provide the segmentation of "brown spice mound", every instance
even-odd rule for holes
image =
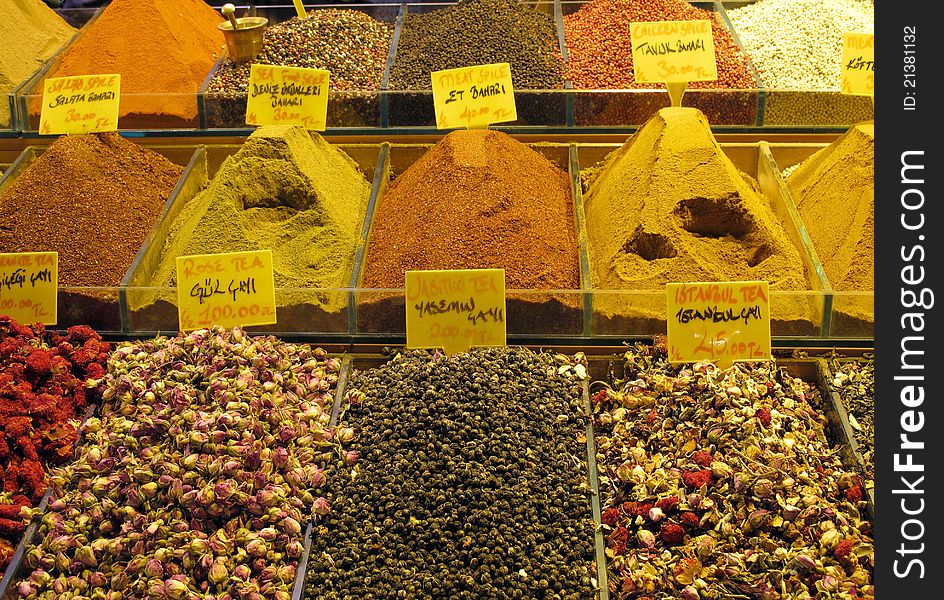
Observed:
[[[158,153],[142,148],[114,132],[86,135],[60,137],[19,176],[0,198],[0,252],[55,251],[59,253],[59,283],[71,286],[118,286],[149,231],[157,220],[183,169]]]
[[[874,124],[868,123],[854,126],[830,145],[809,157],[787,178],[786,184],[796,203],[817,254],[833,289],[844,291],[866,291],[874,289]]]
[[[659,289],[669,282],[768,280],[772,289],[807,289],[804,266],[798,249],[793,245],[766,198],[761,195],[754,181],[735,167],[714,138],[704,114],[693,108],[664,108],[642,126],[622,147],[609,156],[602,171],[591,181],[585,204],[593,285],[596,289]]]
[[[371,231],[363,284],[371,288],[403,288],[406,270],[489,268],[504,268],[508,289],[579,289],[579,265],[574,212],[568,175],[534,150],[503,133],[486,130],[458,130],[447,135],[397,178],[380,201]]]

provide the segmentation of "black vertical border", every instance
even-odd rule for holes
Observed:
[[[942,445],[941,393],[935,385],[937,369],[941,369],[938,310],[930,296],[940,291],[940,274],[944,257],[941,253],[941,214],[939,182],[944,173],[940,152],[941,98],[933,87],[940,83],[941,2],[912,0],[875,0],[876,55],[875,178],[876,428],[875,591],[878,598],[939,598],[941,586],[936,584],[944,542],[941,536],[941,506],[934,493],[944,477]],[[924,306],[906,306],[914,301],[907,293],[924,294]],[[909,461],[924,468],[909,472],[900,468]],[[923,447],[903,448],[903,433],[911,443],[923,443]],[[923,165],[923,169],[902,170],[903,159],[910,165]],[[914,47],[907,47],[908,35],[914,35]],[[922,228],[905,228],[922,222]]]

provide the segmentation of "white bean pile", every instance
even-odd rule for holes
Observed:
[[[846,32],[871,32],[874,28],[874,8],[872,0],[761,0],[740,8],[729,8],[727,12],[735,30],[766,87],[776,89],[811,90],[839,90],[841,81],[841,63],[843,36]]]

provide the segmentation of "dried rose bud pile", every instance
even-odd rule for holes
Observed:
[[[77,460],[50,477],[54,497],[24,558],[32,573],[16,587],[21,598],[168,598],[176,600],[289,600],[303,546],[303,526],[313,514],[325,514],[330,506],[315,492],[325,479],[325,469],[340,462],[342,433],[328,427],[340,364],[321,349],[216,328],[120,345],[110,357],[101,385],[104,400],[100,416],[88,420],[82,427],[83,440]]]
[[[47,490],[46,470],[48,466],[61,464],[73,457],[78,421],[91,400],[97,399],[95,389],[86,390],[86,381],[101,378],[110,347],[97,333],[87,327],[72,327],[64,334],[47,331],[42,325],[24,326],[5,316],[0,316],[0,445],[0,476],[3,486],[0,496],[0,570],[6,568],[27,522],[21,514],[23,507],[34,508]]]
[[[874,552],[870,521],[866,515],[860,476],[844,467],[838,450],[826,437],[827,420],[817,407],[822,400],[816,389],[769,363],[739,364],[724,372],[708,362],[671,368],[662,352],[639,347],[627,351],[627,376],[616,389],[604,388],[592,394],[610,590],[620,598],[680,598],[687,600],[741,597],[765,600],[819,597],[850,598],[873,597]]]

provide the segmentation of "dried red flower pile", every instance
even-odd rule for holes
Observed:
[[[764,600],[824,597],[851,599],[873,597],[874,552],[871,519],[865,512],[860,475],[842,463],[839,447],[829,437],[824,401],[816,388],[770,363],[738,364],[725,371],[708,362],[671,367],[665,361],[665,349],[637,346],[626,353],[626,377],[613,388],[605,387],[592,396],[610,592],[617,598],[704,600],[741,597]]]
[[[21,325],[6,316],[0,316],[0,480],[3,486],[0,492],[0,569],[5,568],[25,527],[26,521],[20,514],[23,507],[31,508],[37,505],[47,489],[46,468],[69,460],[73,455],[73,447],[77,438],[76,425],[96,392],[86,384],[102,377],[110,347],[95,331],[85,326],[70,327],[64,334],[48,331],[41,325]]]

